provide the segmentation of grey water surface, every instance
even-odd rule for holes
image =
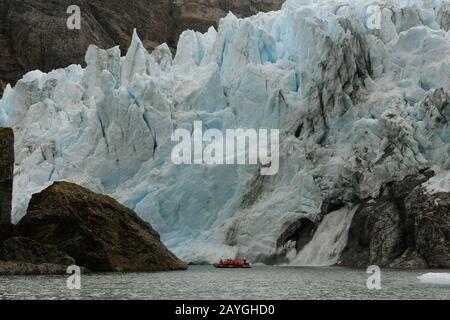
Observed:
[[[188,271],[149,273],[129,273],[87,274],[81,276],[81,290],[69,290],[66,283],[68,276],[0,276],[0,299],[284,299],[450,299],[450,285],[421,284],[416,277],[431,271],[423,270],[381,270],[381,290],[368,290],[366,283],[369,276],[364,270],[330,267],[322,268],[257,266],[251,269],[216,269],[211,266],[190,266]],[[450,272],[450,270],[434,272]]]

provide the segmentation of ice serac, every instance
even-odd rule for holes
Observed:
[[[164,43],[149,55],[136,33],[124,58],[118,48],[106,50],[91,46],[86,55],[87,68],[74,65],[48,73],[30,72],[13,88],[7,87],[0,103],[0,125],[13,127],[16,134],[16,172],[13,219],[17,222],[24,215],[30,195],[61,179],[75,182],[95,191],[110,194],[153,224],[168,247],[184,260],[192,262],[212,261],[222,257],[244,256],[255,261],[272,261],[284,251],[287,262],[304,261],[309,241],[321,235],[305,236],[302,231],[328,230],[326,223],[339,216],[348,221],[332,232],[345,238],[351,220],[349,215],[357,204],[382,196],[387,183],[398,181],[432,167],[437,176],[425,190],[446,187],[449,175],[439,173],[449,169],[450,139],[449,125],[450,62],[449,7],[446,1],[388,0],[379,2],[381,16],[379,28],[368,28],[371,1],[288,0],[280,11],[259,14],[242,20],[231,13],[219,23],[218,30],[211,28],[205,34],[187,30],[181,36],[175,58]],[[280,170],[276,176],[260,176],[258,166],[176,166],[170,161],[172,131],[178,128],[192,129],[194,121],[202,121],[205,127],[223,131],[235,128],[280,129]],[[329,239],[329,248],[323,248],[323,261],[335,261],[344,241]]]

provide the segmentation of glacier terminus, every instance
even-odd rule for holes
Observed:
[[[96,192],[110,195],[152,223],[166,245],[185,261],[195,263],[214,262],[221,258],[244,256],[255,262],[274,261],[274,257],[283,256],[283,263],[294,265],[331,265],[337,263],[345,245],[351,221],[360,202],[378,197],[386,184],[430,168],[437,174],[423,185],[430,192],[450,192],[450,4],[444,0],[400,0],[366,1],[287,0],[281,10],[240,19],[231,13],[220,21],[218,30],[212,27],[205,34],[188,30],[181,33],[175,57],[165,43],[150,53],[144,47],[136,30],[126,55],[122,56],[119,48],[102,49],[91,45],[86,54],[86,68],[75,65],[45,73],[37,70],[28,73],[14,86],[7,87],[0,101],[0,127],[14,127],[16,156],[12,219],[17,222],[24,216],[31,196],[59,180],[71,181]],[[225,136],[229,129],[279,130],[279,169],[273,176],[260,173],[271,161],[255,162],[251,165],[224,165],[213,163],[199,165],[175,164],[170,156],[177,143],[171,136],[181,128],[193,133],[196,122]],[[316,232],[299,251],[301,236],[294,238],[299,222],[316,225]],[[375,4],[379,9],[379,28],[374,27],[373,12],[367,8]]]

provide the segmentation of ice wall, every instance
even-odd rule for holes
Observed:
[[[74,65],[46,74],[36,71],[27,74],[14,88],[8,87],[0,101],[0,126],[13,126],[16,136],[16,159],[13,218],[16,222],[24,215],[30,196],[57,180],[68,180],[113,196],[153,224],[167,246],[189,262],[213,261],[220,257],[245,256],[255,261],[264,261],[277,252],[281,235],[300,219],[307,218],[319,223],[327,212],[325,203],[340,203],[351,208],[358,200],[377,195],[382,184],[428,167],[444,170],[449,168],[450,138],[447,122],[450,117],[449,97],[450,83],[450,4],[446,1],[337,1],[288,0],[280,11],[260,14],[246,19],[238,19],[231,13],[221,21],[217,31],[212,27],[205,35],[190,30],[181,34],[177,55],[173,58],[165,43],[151,53],[146,52],[136,32],[125,58],[116,47],[105,51],[91,45],[86,55],[87,68]],[[196,120],[202,120],[206,128],[226,129],[233,128],[276,128],[281,130],[280,172],[273,177],[261,177],[256,166],[177,166],[172,164],[170,134],[177,128],[191,129]],[[367,28],[368,6],[378,2],[381,12],[380,29]]]

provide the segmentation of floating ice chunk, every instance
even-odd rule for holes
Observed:
[[[444,285],[450,285],[450,273],[428,273],[417,277],[421,283],[431,284]]]

